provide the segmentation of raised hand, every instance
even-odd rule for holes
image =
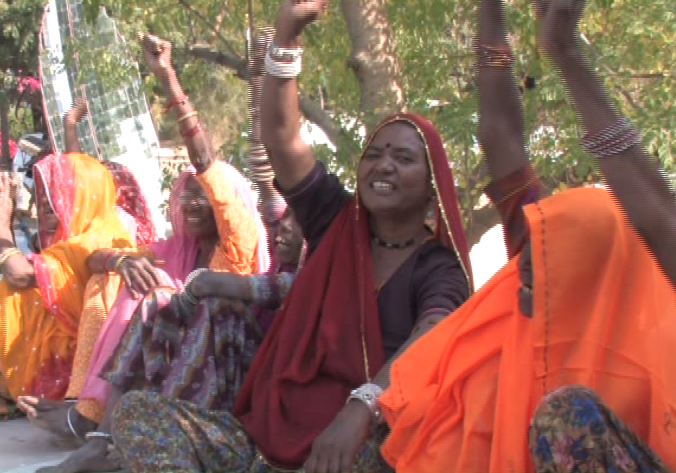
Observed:
[[[329,0],[285,0],[279,9],[276,26],[277,34],[277,41],[284,44],[278,44],[278,46],[285,46],[296,41],[305,27],[318,19],[327,9],[329,5]]]
[[[538,40],[540,45],[549,56],[557,56],[575,49],[579,43],[579,24],[586,5],[586,0],[533,0],[538,22]]]
[[[145,33],[139,33],[138,36],[142,43],[142,47],[144,60],[147,66],[155,76],[160,77],[165,76],[172,69],[171,62],[171,52],[172,46],[170,42],[161,39],[153,35]]]
[[[87,115],[88,111],[87,103],[81,98],[76,98],[73,103],[72,108],[66,112],[64,119],[65,122],[74,124],[79,122]]]

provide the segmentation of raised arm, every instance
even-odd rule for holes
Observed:
[[[484,190],[500,213],[504,229],[505,241],[510,259],[520,251],[527,238],[525,218],[522,207],[538,199],[540,192],[539,181],[530,165],[526,149],[523,108],[513,69],[513,55],[509,48],[503,0],[482,0],[480,4],[478,35],[476,47],[479,95],[479,139],[492,183]]]
[[[12,197],[15,190],[15,185],[11,180],[9,172],[0,172],[0,271],[7,284],[14,289],[19,290],[34,287],[36,286],[35,272],[32,264],[14,244],[12,225],[12,210],[13,204]]]
[[[63,120],[65,139],[65,153],[83,153],[79,142],[77,131],[77,125],[84,117],[88,111],[86,102],[80,98],[76,98],[71,109],[65,113]]]
[[[478,73],[479,101],[479,138],[492,181],[497,181],[528,165],[529,161],[526,149],[523,110],[519,91],[513,71],[513,57],[509,46],[505,21],[503,0],[482,0],[480,4],[478,41],[476,45]]]
[[[596,159],[607,183],[625,211],[629,222],[634,226],[651,250],[674,287],[676,287],[676,204],[669,184],[658,162],[640,144],[638,134],[632,125],[625,126],[619,121],[623,118],[611,101],[602,83],[593,70],[583,52],[580,40],[579,24],[585,5],[584,1],[553,0],[549,2],[535,1],[539,22],[539,37],[540,45],[557,66],[587,134],[581,143]]]
[[[315,159],[310,148],[301,137],[301,118],[298,102],[298,92],[296,76],[300,73],[300,63],[302,55],[300,36],[304,28],[318,17],[326,8],[329,3],[325,0],[309,0],[305,1],[285,0],[280,7],[276,24],[276,34],[266,60],[267,75],[264,82],[261,115],[263,141],[270,154],[276,178],[283,189],[292,189],[308,175],[315,165]]]
[[[212,144],[206,131],[200,122],[197,111],[193,107],[179,82],[175,71],[171,63],[171,43],[160,39],[153,35],[147,34],[141,34],[144,59],[148,67],[157,78],[166,96],[165,112],[173,114],[177,121],[180,133],[188,151],[190,161],[199,174],[207,170],[216,159]]]

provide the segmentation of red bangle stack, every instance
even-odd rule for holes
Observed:
[[[186,95],[182,98],[173,100],[167,103],[164,108],[164,113],[168,113],[174,106],[179,105],[184,105],[188,100],[188,95]]]
[[[198,133],[202,131],[202,128],[200,123],[199,122],[189,129],[185,131],[186,132],[182,131],[180,133],[182,137],[188,139],[193,137],[197,135]]]

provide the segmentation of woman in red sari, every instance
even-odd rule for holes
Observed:
[[[264,142],[272,158],[278,186],[296,216],[308,244],[309,256],[259,350],[232,412],[203,410],[189,403],[162,398],[150,393],[131,392],[123,397],[113,418],[113,436],[117,447],[131,471],[271,471],[303,468],[307,471],[387,471],[378,448],[386,432],[374,408],[373,395],[388,385],[389,364],[411,343],[463,303],[471,291],[469,261],[452,176],[440,136],[427,120],[412,114],[395,115],[383,121],[369,138],[357,170],[358,197],[347,193],[336,177],[327,173],[302,140],[295,78],[272,47],[266,60],[267,75],[263,91],[262,112]],[[321,11],[325,2],[287,2],[283,4],[278,18],[275,44],[297,53],[298,35]],[[158,67],[170,63],[169,44],[148,37],[144,46]],[[432,211],[435,218],[434,230],[424,226]]]

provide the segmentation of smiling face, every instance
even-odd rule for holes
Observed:
[[[273,250],[277,259],[281,265],[285,265],[289,264],[293,265],[297,264],[302,250],[303,240],[302,232],[300,227],[296,221],[293,212],[289,206],[277,225],[275,232],[275,237],[273,241]]]
[[[213,210],[206,195],[198,182],[194,177],[190,176],[187,180],[184,188],[179,196],[182,213],[185,221],[186,231],[189,236],[208,238],[219,236]]]
[[[366,149],[357,169],[357,177],[360,196],[365,208],[373,215],[391,215],[425,211],[433,194],[424,143],[414,127],[404,122],[393,122],[381,128],[373,138]]]

